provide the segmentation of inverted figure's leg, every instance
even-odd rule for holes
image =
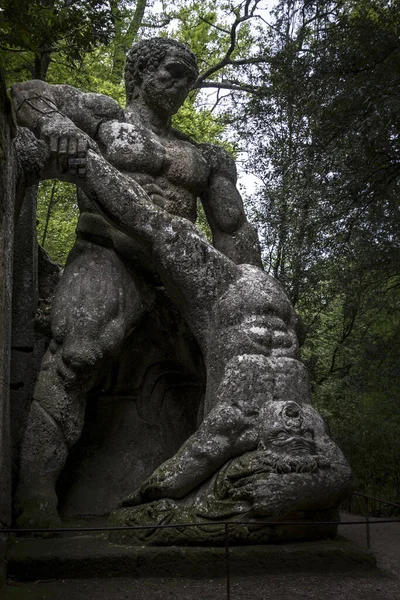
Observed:
[[[81,240],[75,245],[57,290],[52,309],[52,340],[43,360],[34,393],[20,452],[20,469],[16,500],[17,511],[20,515],[17,521],[19,528],[36,526],[50,527],[59,524],[55,487],[57,479],[65,463],[70,449],[79,439],[83,426],[85,410],[85,394],[94,383],[105,360],[112,355],[144,312],[144,307],[130,275],[120,258],[112,250]]]

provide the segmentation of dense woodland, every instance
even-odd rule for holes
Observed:
[[[345,452],[357,476],[359,490],[400,503],[400,254],[399,250],[400,144],[400,4],[399,0],[281,1],[176,0],[172,3],[147,0],[0,0],[0,58],[8,83],[36,78],[108,94],[124,104],[123,70],[125,53],[134,40],[155,36],[171,36],[186,42],[199,58],[200,76],[191,95],[175,119],[175,125],[198,141],[222,142],[235,154],[241,169],[257,176],[257,188],[243,194],[248,215],[260,231],[265,269],[281,280],[303,320],[305,339],[301,354],[310,371],[315,406],[322,412],[331,435]],[[63,263],[72,244],[78,214],[74,187],[50,181],[42,183],[38,196],[38,240],[55,260]]]

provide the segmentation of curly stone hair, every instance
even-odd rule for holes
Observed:
[[[197,60],[195,56],[185,44],[169,38],[151,38],[134,44],[127,54],[126,61],[125,72],[126,97],[128,102],[132,97],[135,87],[141,82],[142,74],[145,69],[155,70],[165,57],[170,49],[176,49],[185,52],[194,71],[197,76],[198,72]]]

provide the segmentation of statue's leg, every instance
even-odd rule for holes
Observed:
[[[43,360],[25,430],[20,453],[20,469],[16,497],[17,523],[20,528],[41,527],[53,527],[60,523],[57,511],[56,481],[64,465],[70,449],[79,439],[83,427],[85,408],[85,393],[93,386],[104,363],[121,344],[127,334],[144,313],[141,296],[123,262],[113,250],[84,241],[78,241],[72,252],[54,299],[52,315],[52,340]]]

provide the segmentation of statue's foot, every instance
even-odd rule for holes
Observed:
[[[17,528],[21,530],[27,530],[36,529],[45,530],[58,529],[62,527],[62,523],[57,510],[57,506],[52,498],[42,496],[25,500],[18,505],[17,510],[18,515],[15,523]],[[48,531],[32,532],[34,536],[45,537],[56,537],[60,533]],[[20,532],[24,534],[29,532]]]

